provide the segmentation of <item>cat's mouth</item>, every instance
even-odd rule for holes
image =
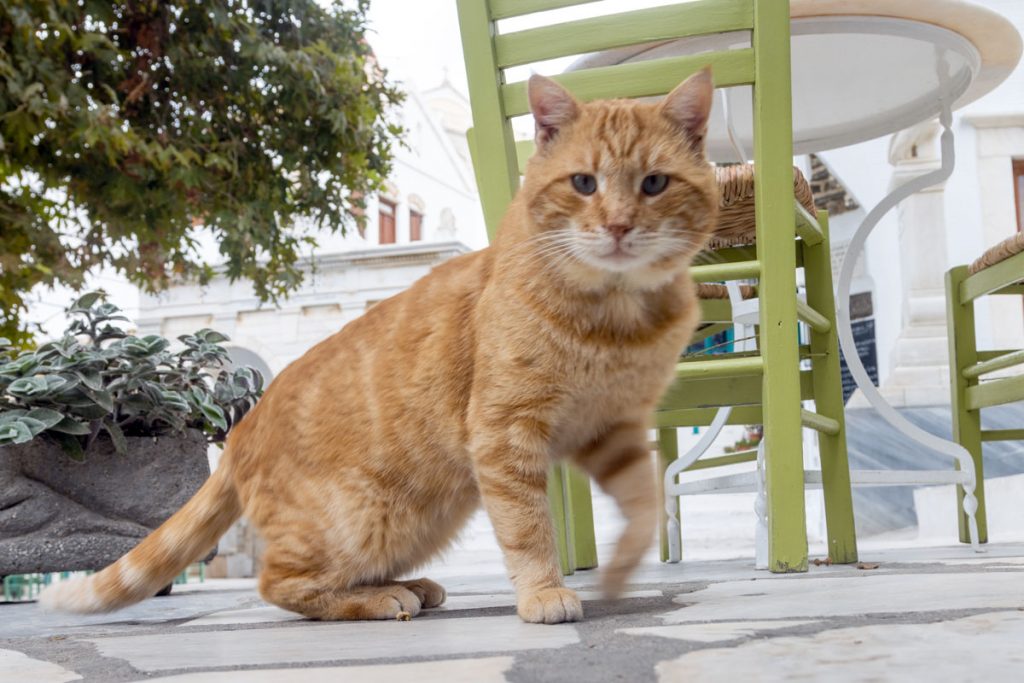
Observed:
[[[616,244],[611,250],[606,253],[601,255],[601,258],[609,260],[613,262],[619,262],[632,260],[637,258],[636,254],[626,249],[620,244]]]
[[[644,265],[649,260],[642,255],[631,249],[621,243],[617,243],[609,249],[601,253],[595,255],[595,260],[599,266],[605,269],[615,271],[622,271]]]

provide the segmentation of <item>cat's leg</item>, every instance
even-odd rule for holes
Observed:
[[[547,472],[550,464],[541,430],[534,425],[515,425],[513,429],[477,434],[472,451],[481,495],[504,555],[508,572],[517,592],[517,612],[525,622],[550,624],[581,620],[583,614],[582,605],[574,591],[565,587],[558,561],[547,495]]]
[[[424,597],[437,597],[435,589],[444,590],[429,580],[405,582],[414,586],[392,581],[382,582],[378,585],[362,585],[358,577],[340,575],[337,570],[328,571],[315,558],[298,556],[293,547],[286,550],[271,545],[265,553],[259,579],[259,593],[270,603],[313,619],[326,620],[366,620],[393,619],[402,615],[416,616],[420,612],[422,601],[417,591],[423,592]]]
[[[629,576],[641,561],[653,538],[658,522],[656,476],[645,427],[638,423],[622,423],[615,426],[601,438],[576,455],[573,459],[595,479],[602,489],[614,498],[626,520],[627,526],[618,540],[612,560],[604,569],[601,578],[603,591],[608,598],[620,595]]]

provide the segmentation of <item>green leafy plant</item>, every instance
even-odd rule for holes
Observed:
[[[160,290],[179,277],[209,278],[213,272],[197,245],[196,220],[215,236],[230,279],[248,278],[263,301],[285,295],[299,286],[304,275],[297,258],[319,231],[342,232],[363,222],[364,198],[379,190],[391,167],[391,142],[401,132],[388,112],[403,98],[379,67],[365,38],[367,0],[7,0],[0,4],[0,335],[22,344],[31,336],[23,319],[27,294],[36,284],[80,286],[89,270],[109,264],[146,291]]]
[[[57,441],[69,455],[79,460],[95,438],[105,433],[119,452],[126,451],[126,436],[156,436],[179,432],[189,427],[203,430],[212,442],[223,441],[229,429],[254,405],[262,392],[263,378],[253,367],[228,368],[229,356],[221,344],[229,338],[208,328],[178,338],[182,348],[172,350],[170,341],[157,335],[132,336],[116,323],[128,320],[115,305],[103,301],[101,292],[84,294],[67,310],[74,317],[62,338],[45,344],[32,351],[17,353],[8,339],[0,339],[0,445],[24,443],[40,436]]]

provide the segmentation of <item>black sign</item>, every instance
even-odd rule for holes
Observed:
[[[852,323],[852,333],[859,358],[874,385],[878,387],[877,349],[874,318],[870,319],[857,320]],[[857,387],[844,359],[841,352],[841,372],[844,403],[848,400]]]
[[[852,294],[849,299],[850,303],[849,307],[851,319],[856,320],[873,316],[873,305],[871,292],[861,292],[863,293]]]

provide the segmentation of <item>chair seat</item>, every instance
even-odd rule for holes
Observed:
[[[1004,240],[986,251],[977,259],[969,265],[968,270],[970,274],[975,274],[983,270],[1007,259],[1019,253],[1024,252],[1024,232],[1019,232],[1014,235]]]
[[[720,191],[719,214],[718,225],[705,250],[711,250],[755,244],[754,171],[754,164],[736,164],[715,167],[716,178]],[[816,212],[812,192],[808,182],[799,169],[794,167],[794,196],[813,216]]]

